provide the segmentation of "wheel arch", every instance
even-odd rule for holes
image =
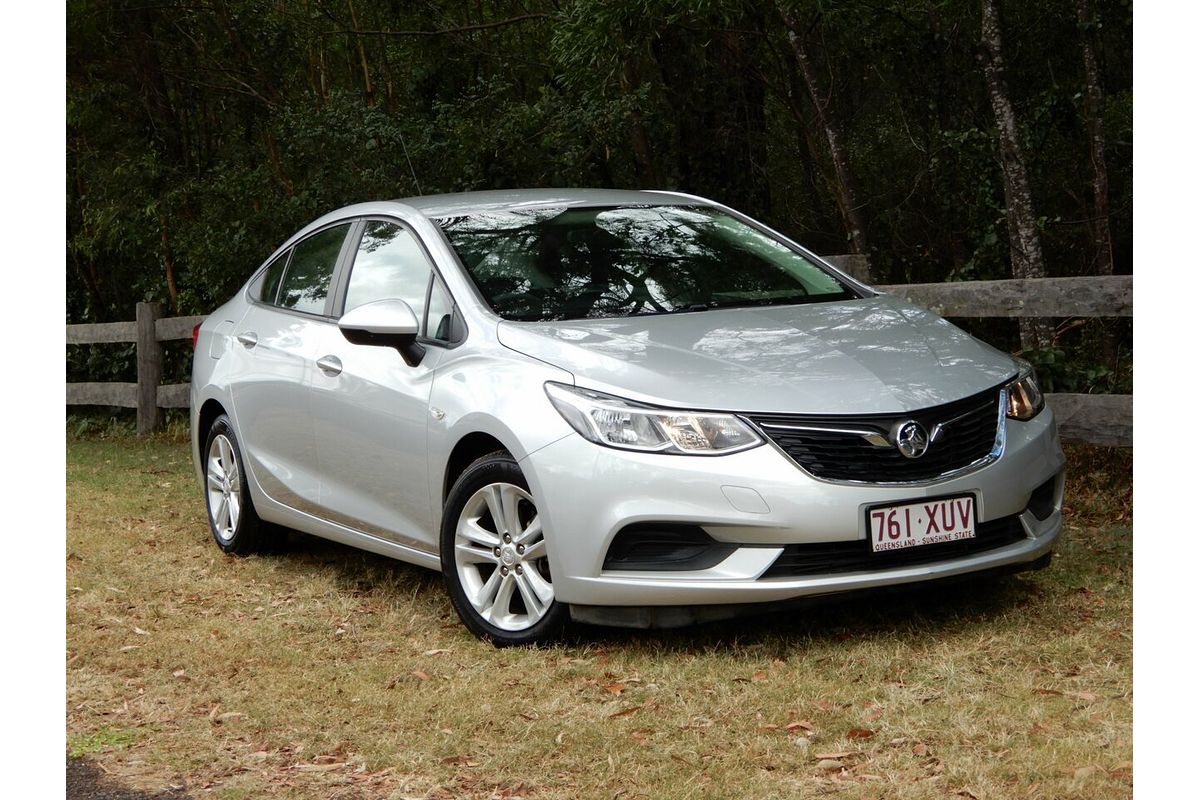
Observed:
[[[512,453],[511,449],[493,435],[482,431],[473,431],[460,438],[451,451],[446,463],[440,500],[441,504],[444,505],[454,484],[470,464],[479,458],[492,452],[503,450]]]
[[[202,404],[197,418],[196,439],[197,454],[200,462],[203,462],[203,451],[210,429],[217,418],[227,412],[219,400],[209,398]]]

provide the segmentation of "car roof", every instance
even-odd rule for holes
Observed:
[[[709,202],[696,197],[660,191],[564,188],[557,189],[494,190],[401,198],[396,201],[416,209],[428,217],[456,216],[489,211],[505,211],[518,208],[542,206],[572,206],[581,207],[637,205],[694,205]]]

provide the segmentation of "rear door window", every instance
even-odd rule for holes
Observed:
[[[294,247],[279,296],[278,303],[282,307],[313,314],[323,314],[337,260],[350,225],[346,224],[326,229],[302,241]]]

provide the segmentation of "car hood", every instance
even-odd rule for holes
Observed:
[[[1015,361],[930,312],[885,295],[864,299],[802,305],[722,309],[685,313],[533,323],[501,321],[497,333],[503,346],[570,371],[580,386],[662,406],[744,412],[807,414],[867,414],[909,411],[954,401],[995,386],[1016,374]]]

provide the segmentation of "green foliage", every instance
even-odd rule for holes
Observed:
[[[1036,370],[1040,387],[1046,392],[1121,394],[1131,393],[1133,389],[1131,354],[1126,350],[1117,353],[1115,361],[1112,365],[1104,363],[1103,357],[1085,342],[1081,344],[1055,345],[1040,349],[1023,351],[1020,356],[1030,362]]]

